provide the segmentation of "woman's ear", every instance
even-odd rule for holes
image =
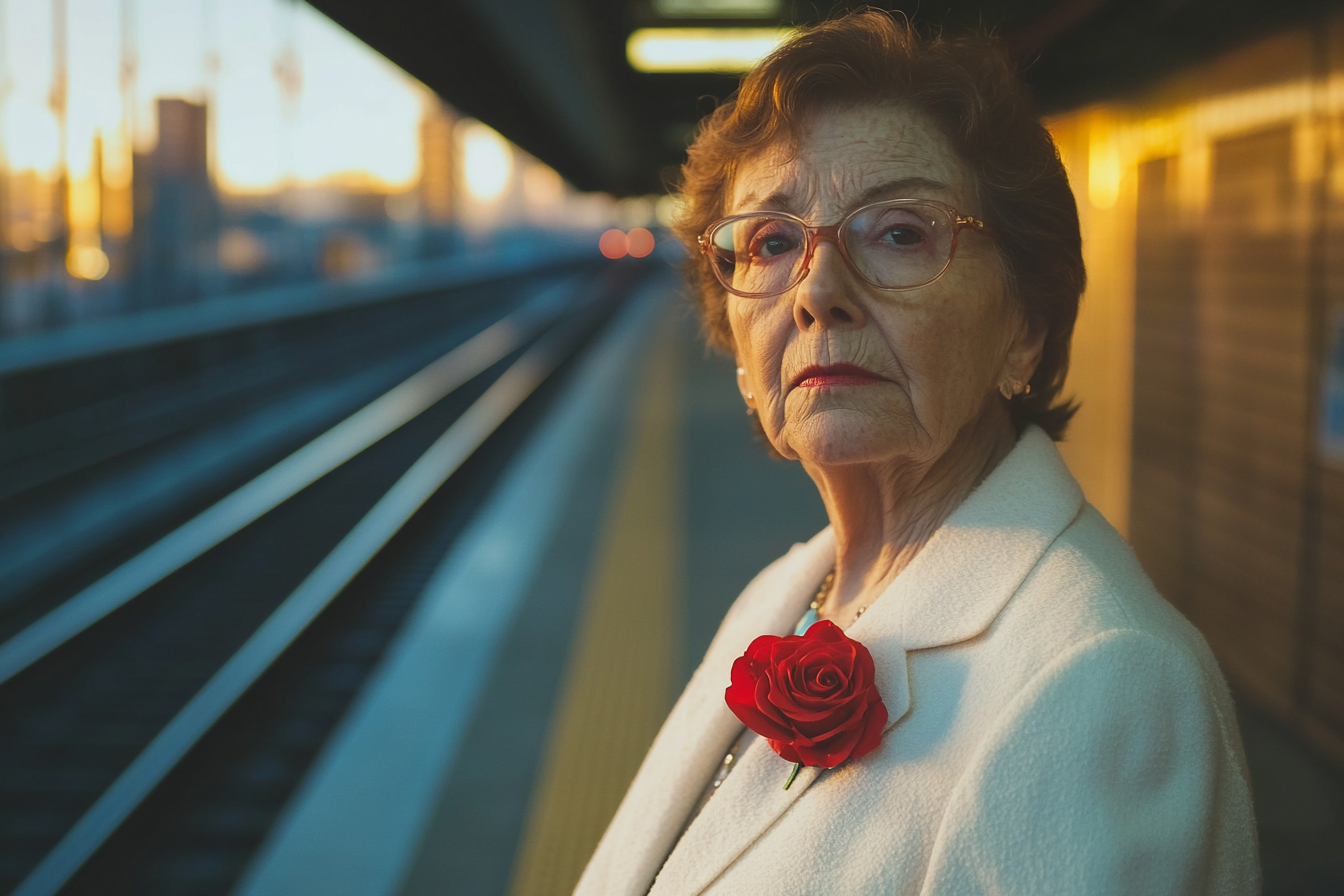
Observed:
[[[739,391],[744,401],[749,409],[754,409],[756,405],[754,394],[747,380],[746,371],[739,359],[735,357],[734,360],[736,367],[736,380]]]
[[[998,388],[1008,397],[1030,389],[1030,381],[1041,360],[1047,329],[1044,324],[1034,321],[1023,315],[1015,337],[1009,346],[1000,373]]]

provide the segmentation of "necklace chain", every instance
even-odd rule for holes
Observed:
[[[836,574],[836,568],[834,565],[823,580],[813,600],[810,605],[810,609],[816,612],[819,616],[822,608],[830,597]],[[871,601],[858,609],[855,615],[855,620],[862,616],[872,603]]]
[[[833,566],[823,580],[810,606],[812,610],[819,612],[829,597],[836,573],[836,568]]]

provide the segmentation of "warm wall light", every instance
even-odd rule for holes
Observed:
[[[636,30],[627,40],[627,58],[634,69],[644,72],[745,72],[790,36],[794,29],[782,28],[647,28]]]
[[[477,121],[464,121],[459,126],[459,141],[462,151],[464,179],[468,193],[476,200],[489,201],[499,198],[508,188],[513,169],[511,149],[507,141],[491,128]]]
[[[1110,209],[1116,204],[1120,192],[1122,173],[1122,163],[1114,129],[1094,126],[1090,137],[1088,159],[1088,194],[1091,204],[1098,209]]]

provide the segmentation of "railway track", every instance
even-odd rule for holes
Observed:
[[[527,280],[508,315],[455,330],[452,347],[321,434],[225,490],[185,519],[181,512],[150,541],[99,557],[82,571],[54,575],[12,603],[0,645],[0,889],[26,895],[65,893],[224,893],[230,889],[448,547],[502,472],[572,361],[649,269],[618,264],[600,272]]]

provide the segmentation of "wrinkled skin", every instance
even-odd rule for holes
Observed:
[[[755,409],[767,436],[780,455],[800,461],[818,486],[837,536],[837,570],[832,595],[821,613],[844,626],[879,595],[962,500],[1011,449],[1017,437],[998,387],[1004,380],[1026,383],[1039,361],[1045,334],[1028,325],[1008,288],[992,237],[963,229],[951,267],[940,279],[917,289],[895,292],[869,287],[848,268],[833,243],[820,242],[806,279],[784,295],[766,298],[728,297],[728,314],[740,372],[737,382],[747,404]],[[779,145],[744,163],[733,183],[725,215],[758,210],[787,211],[815,225],[833,224],[858,206],[888,198],[936,199],[970,215],[981,216],[972,179],[941,133],[920,113],[898,106],[862,106],[814,113],[795,152]],[[798,379],[808,366],[842,363],[857,365],[870,374],[857,381]]]

